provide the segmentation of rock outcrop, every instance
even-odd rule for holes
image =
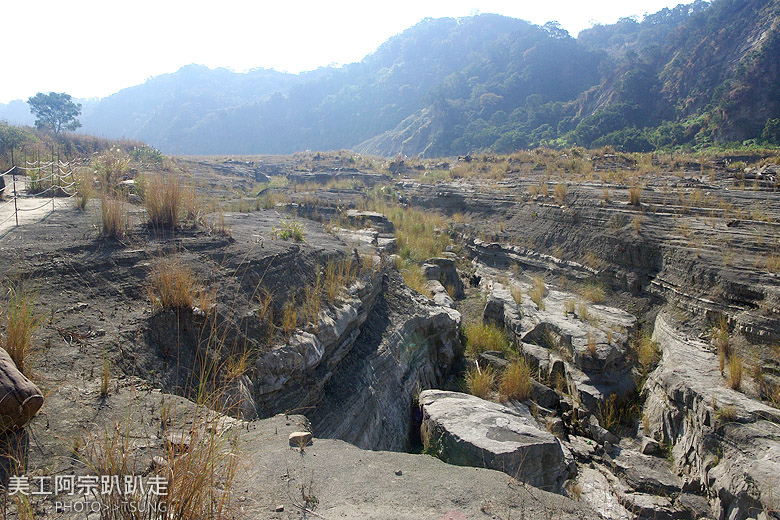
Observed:
[[[672,444],[675,462],[686,479],[684,487],[709,497],[719,518],[733,520],[752,518],[780,518],[778,502],[780,488],[780,410],[770,407],[728,387],[718,368],[717,354],[711,351],[708,345],[679,331],[670,315],[663,313],[656,319],[654,335],[663,352],[662,360],[645,385],[646,403],[645,412],[651,429],[657,437]]]
[[[427,390],[420,394],[419,400],[423,415],[421,435],[426,450],[451,464],[491,468],[502,471],[527,484],[553,492],[559,491],[569,472],[569,460],[556,437],[539,427],[526,407],[519,403],[511,408],[467,394],[437,390]]]
[[[461,318],[457,311],[438,305],[404,287],[397,273],[388,272],[352,286],[343,303],[332,312],[322,312],[314,332],[300,332],[288,343],[258,359],[254,378],[255,398],[262,416],[287,410],[306,410],[317,436],[343,439],[365,449],[404,450],[409,443],[410,413],[414,394],[421,389],[438,387],[444,383],[462,352],[458,332]]]

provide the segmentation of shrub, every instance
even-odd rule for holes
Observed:
[[[192,309],[201,294],[198,287],[194,273],[178,259],[169,257],[158,261],[150,274],[148,289],[150,299],[154,306],[167,310]]]
[[[149,222],[153,227],[164,229],[173,229],[178,225],[179,219],[179,215],[182,205],[182,189],[178,177],[171,175],[163,176],[159,174],[150,178],[147,183],[144,199],[144,205],[147,211]]]
[[[296,242],[302,242],[305,240],[304,233],[304,228],[302,224],[293,220],[281,219],[281,228],[279,229],[274,228],[273,233],[275,237],[285,240],[292,239]]]
[[[35,312],[35,299],[33,294],[24,288],[12,285],[9,289],[9,296],[6,309],[6,331],[4,347],[20,372],[29,375],[27,368],[26,360],[32,348],[32,336],[40,323],[40,319]]]
[[[488,398],[495,384],[495,374],[490,366],[481,369],[477,366],[468,370],[465,377],[465,382],[468,392],[475,396],[485,399]]]
[[[502,374],[499,387],[499,392],[503,398],[516,400],[523,400],[529,397],[533,387],[533,383],[530,366],[525,359],[521,358],[512,362]]]
[[[492,323],[469,323],[463,328],[466,341],[466,350],[472,355],[477,355],[482,352],[489,350],[493,350],[505,352],[509,350],[510,345],[509,340],[504,330],[498,326]]]
[[[123,236],[126,234],[128,226],[128,216],[123,201],[115,199],[108,198],[104,195],[101,199],[101,209],[102,231],[105,236],[115,238]]]

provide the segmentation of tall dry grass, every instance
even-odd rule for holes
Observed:
[[[155,175],[148,179],[144,199],[144,205],[147,211],[149,224],[155,228],[164,229],[173,229],[178,225],[183,199],[183,189],[177,176],[173,175]]]
[[[533,386],[533,379],[531,373],[531,368],[525,359],[521,357],[510,364],[501,375],[499,387],[499,392],[502,397],[513,400],[524,400],[530,396]]]
[[[148,288],[148,294],[154,306],[167,310],[175,310],[191,308],[199,302],[205,294],[198,283],[194,272],[177,258],[173,257],[166,257],[157,261],[149,277]]]
[[[3,313],[6,327],[4,341],[4,348],[16,365],[17,369],[26,375],[29,375],[28,357],[32,349],[32,336],[40,324],[40,318],[35,311],[35,295],[24,287],[12,285],[9,289],[8,301]]]

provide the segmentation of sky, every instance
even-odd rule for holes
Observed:
[[[77,98],[104,97],[156,75],[173,72],[185,65],[195,63],[215,68],[225,67],[238,72],[260,67],[295,73],[333,64],[339,65],[360,60],[388,39],[427,17],[461,17],[479,13],[496,13],[540,24],[555,20],[574,36],[596,23],[613,23],[622,17],[649,14],[678,4],[681,0],[545,0],[449,0],[335,1],[285,0],[263,1],[211,0],[134,0],[128,3],[109,0],[12,0],[3,6],[3,69],[0,75],[0,103],[27,98],[38,92],[66,92]]]

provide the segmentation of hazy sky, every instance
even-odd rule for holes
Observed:
[[[272,2],[224,0],[201,1],[137,0],[120,2],[113,0],[11,0],[3,5],[3,64],[0,82],[0,102],[26,98],[38,92],[65,91],[76,97],[102,97],[139,83],[152,76],[175,71],[183,65],[194,63],[243,71],[258,67],[297,72],[331,64],[342,64],[360,60],[383,42],[426,17],[465,16],[476,13],[497,13],[527,20],[539,24],[555,19],[573,35],[597,22],[612,23],[621,17],[655,12],[678,4],[680,0],[617,0],[599,1],[565,0],[528,1],[524,0],[396,0],[328,1],[276,0]]]

